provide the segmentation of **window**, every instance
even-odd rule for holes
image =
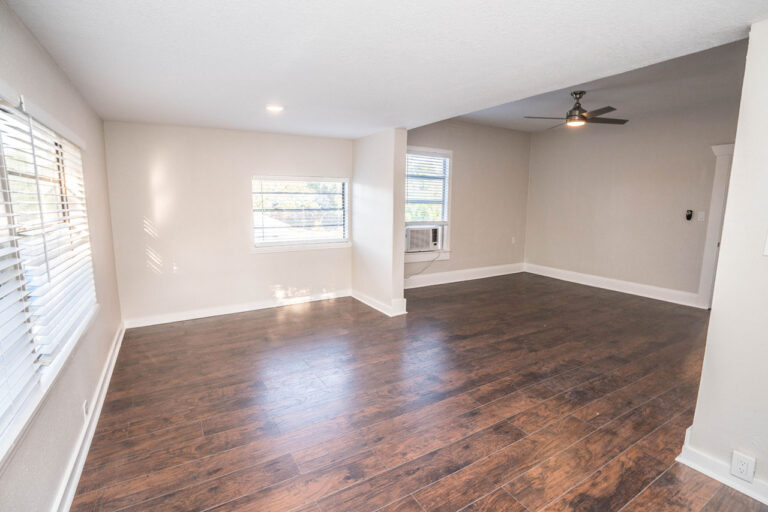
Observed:
[[[448,210],[447,206],[450,157],[449,153],[409,149],[406,161],[406,206],[405,219],[406,223],[442,224],[448,222]]]
[[[446,150],[415,147],[409,147],[406,155],[405,213],[406,235],[405,263],[425,261],[446,260],[450,257],[449,249],[450,235],[449,225],[450,207],[450,172],[452,153]],[[425,247],[426,241],[430,241],[429,247]],[[431,228],[426,230],[420,228]]]
[[[0,103],[0,271],[0,457],[4,454],[38,403],[51,373],[45,370],[46,366],[60,367],[64,350],[70,348],[87,324],[95,309],[96,305],[80,149],[15,108]]]
[[[252,182],[253,204],[254,240],[256,246],[312,244],[348,241],[348,181],[344,179],[322,178],[276,178],[254,177]]]

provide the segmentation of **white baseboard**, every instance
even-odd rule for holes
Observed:
[[[281,299],[273,299],[256,302],[229,305],[170,313],[137,318],[125,319],[125,328],[131,328],[162,324],[175,322],[243,312],[321,300],[351,296],[351,292],[347,290],[331,292],[300,297]]]
[[[524,268],[525,272],[577,283],[650,298],[698,308],[705,309],[709,307],[701,298],[698,293],[694,293],[621,280],[544,266],[529,263],[525,263]]]
[[[695,448],[690,445],[690,427],[686,430],[685,441],[681,453],[676,460],[756,500],[768,505],[768,482],[756,479],[751,483],[740,479],[730,474],[730,466],[729,462],[717,459],[706,453]]]
[[[406,308],[406,299],[393,299],[392,304],[388,304],[384,302],[357,291],[352,290],[351,296],[357,300],[391,317],[402,315],[407,313]]]
[[[68,465],[68,469],[62,482],[52,510],[56,510],[60,512],[66,512],[71,506],[97,424],[117,358],[125,331],[125,326],[121,323],[112,341],[110,351],[99,379],[98,384],[91,399],[91,410],[84,427]]]
[[[514,263],[501,265],[464,269],[453,271],[418,274],[405,279],[405,288],[408,289],[471,280],[492,277],[521,272],[524,270],[524,263]]]

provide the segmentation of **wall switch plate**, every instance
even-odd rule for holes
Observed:
[[[701,222],[705,221],[706,216],[706,212],[704,211],[698,211],[697,214],[697,221]]]
[[[731,474],[748,482],[752,482],[754,477],[755,467],[755,458],[734,450],[732,453],[731,470]]]
[[[765,245],[763,255],[768,256],[768,236],[767,236]]]
[[[516,238],[514,237],[511,238],[511,243],[514,244],[516,243]],[[768,244],[767,247],[768,249]]]

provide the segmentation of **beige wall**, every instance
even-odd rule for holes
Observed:
[[[357,298],[388,314],[398,314],[404,312],[403,277],[403,255],[404,179],[406,136],[405,129],[391,129],[359,139],[355,143],[354,181],[352,195],[352,230],[353,238],[352,287]]]
[[[526,251],[526,262],[560,269],[695,293],[698,289],[707,221],[684,221],[684,212],[688,209],[707,211],[711,194],[715,160],[710,145],[733,142],[739,105],[735,102],[709,105],[705,108],[634,117],[624,126],[590,126],[575,130],[560,128],[534,134],[531,142]]]
[[[707,469],[719,470],[727,478],[731,452],[735,449],[757,458],[756,479],[762,482],[763,500],[768,499],[768,402],[765,395],[768,388],[768,316],[768,257],[765,253],[768,234],[768,132],[765,127],[768,116],[768,20],[752,25],[728,198],[701,383],[694,422],[691,429],[690,446],[712,458],[715,465]]]
[[[264,253],[253,250],[251,178],[256,175],[351,177],[353,168],[353,142],[349,140],[214,129],[108,122],[105,128],[116,258],[123,313],[126,322],[139,323],[168,321],[185,316],[197,316],[278,304],[288,300],[348,292],[350,287],[350,247]]]
[[[406,277],[425,268],[420,274],[450,271],[522,262],[525,237],[529,145],[530,134],[453,120],[448,120],[408,131],[408,145],[450,150],[453,154],[451,172],[450,259],[426,263],[407,263],[405,271]]]
[[[112,238],[103,145],[102,121],[86,103],[56,64],[4,3],[0,1],[0,84],[4,96],[23,94],[32,114],[84,146],[84,169],[96,288],[100,308],[94,322],[75,348],[13,453],[0,470],[0,510],[17,511],[47,511],[54,501],[85,425],[82,405],[84,400],[91,400],[120,322],[120,312],[113,259]]]

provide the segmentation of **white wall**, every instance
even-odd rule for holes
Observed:
[[[353,168],[353,142],[349,140],[215,129],[107,122],[105,128],[116,258],[123,314],[129,325],[160,322],[279,305],[287,301],[350,293],[350,247],[264,253],[253,250],[251,179],[255,175],[351,177]]]
[[[528,133],[452,120],[447,120],[408,131],[408,145],[452,150],[450,228],[450,259],[426,263],[422,262],[406,264],[405,276],[416,273],[420,275],[523,262],[525,235],[530,137]]]
[[[406,132],[402,129],[392,129],[359,139],[355,143],[354,180],[352,194],[352,225],[353,239],[352,286],[355,297],[390,315],[405,313],[405,301],[403,292],[404,198]]]
[[[685,210],[706,211],[709,206],[715,163],[711,145],[733,142],[739,105],[735,99],[700,108],[634,117],[624,126],[593,125],[578,129],[559,128],[534,134],[531,142],[527,232],[525,254],[528,263],[697,294],[707,222],[684,220]]]
[[[763,491],[762,500],[768,502],[768,354],[768,257],[764,255],[768,234],[768,132],[765,127],[768,114],[768,20],[752,25],[725,220],[702,376],[694,421],[684,455],[704,454],[705,467],[727,478],[731,451],[735,449],[757,457],[756,485],[743,484],[749,489]]]
[[[16,448],[0,470],[0,510],[17,511],[44,511],[52,507],[84,428],[82,401],[92,399],[120,323],[120,311],[115,274],[103,144],[102,122],[51,58],[7,6],[0,0],[0,94],[14,102],[16,94],[23,94],[31,113],[83,146],[84,169],[96,288],[100,309],[93,323],[74,350]]]

